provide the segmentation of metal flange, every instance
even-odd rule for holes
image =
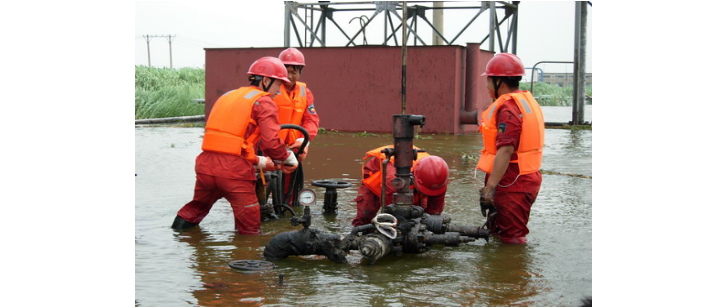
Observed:
[[[250,271],[258,271],[271,269],[275,267],[274,263],[268,261],[258,260],[237,260],[229,263],[229,267],[239,270]]]

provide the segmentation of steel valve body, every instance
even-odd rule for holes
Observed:
[[[264,257],[269,260],[276,260],[285,258],[290,255],[325,255],[329,260],[339,263],[346,263],[346,256],[350,250],[358,250],[369,263],[373,263],[382,258],[392,254],[400,256],[404,253],[421,253],[429,250],[430,246],[436,245],[457,246],[461,243],[472,242],[480,238],[489,239],[489,230],[476,226],[460,226],[450,223],[450,218],[446,216],[424,214],[420,207],[414,206],[409,210],[405,210],[401,209],[396,213],[414,213],[421,216],[407,219],[402,217],[397,222],[396,229],[392,232],[384,232],[373,224],[356,227],[346,236],[323,232],[304,226],[303,230],[287,232],[276,235],[266,246],[264,252]]]

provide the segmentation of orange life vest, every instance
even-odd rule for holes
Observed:
[[[278,120],[280,124],[288,124],[301,125],[304,112],[307,106],[306,88],[306,84],[302,82],[297,82],[292,92],[289,93],[284,84],[280,89],[280,93],[272,98],[278,107]],[[291,145],[297,139],[303,137],[302,133],[296,130],[290,129],[280,130],[279,136],[287,145]]]
[[[511,163],[517,162],[519,167],[519,174],[528,174],[538,171],[541,165],[544,141],[544,121],[541,108],[529,91],[511,93],[502,95],[481,114],[482,123],[479,128],[483,138],[484,146],[478,163],[477,168],[487,173],[492,171],[496,153],[497,117],[498,109],[507,101],[513,99],[521,112],[523,124],[518,148],[516,152],[518,158]]]
[[[255,154],[254,145],[258,142],[260,133],[258,127],[248,138],[244,138],[247,128],[250,123],[257,124],[251,118],[252,107],[260,97],[269,96],[269,93],[250,87],[242,87],[225,94],[217,100],[212,109],[206,123],[202,146],[202,150],[242,156],[246,159],[254,163],[257,159]]]
[[[368,151],[363,159],[364,164],[362,166],[362,183],[368,187],[374,194],[381,198],[382,176],[382,164],[386,158],[385,154],[380,152],[384,149],[388,147],[393,148],[393,145],[387,145],[389,146],[384,146]],[[376,172],[369,172],[369,177],[364,178],[365,173],[364,166],[369,158],[375,158],[373,157],[379,158],[380,164],[380,169]],[[417,159],[413,161],[412,171],[419,160],[425,157],[429,156],[429,154],[425,152],[417,152]],[[413,149],[418,150],[420,149],[414,145]],[[414,189],[414,186],[411,186],[411,189]]]

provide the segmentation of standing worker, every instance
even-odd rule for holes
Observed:
[[[288,129],[280,131],[280,137],[284,142],[288,146],[292,149],[296,149],[298,158],[301,162],[305,159],[308,152],[308,146],[318,133],[319,123],[319,117],[314,108],[314,97],[311,91],[307,87],[305,83],[298,81],[302,72],[303,67],[306,66],[303,54],[297,48],[289,48],[284,50],[280,53],[279,58],[286,67],[288,80],[280,89],[280,94],[274,96],[274,101],[278,108],[278,119],[280,124],[292,124],[302,126],[309,134],[308,144],[305,149],[298,149],[301,145],[304,139],[302,133],[296,130]],[[287,192],[296,179],[303,182],[302,173],[297,172],[295,177],[288,175],[284,176],[284,192]],[[290,203],[290,199],[285,201]]]
[[[412,169],[414,180],[414,204],[423,208],[427,214],[438,215],[443,211],[445,195],[447,188],[449,169],[447,164],[442,158],[422,152],[417,152],[417,158],[413,163]],[[394,146],[390,145],[368,151],[364,159],[372,158],[362,166],[362,184],[358,191],[358,195],[355,200],[357,204],[357,214],[351,224],[356,227],[370,223],[381,207],[382,173],[382,162],[386,160],[385,154],[380,152],[385,148]],[[395,177],[396,169],[392,159],[387,163],[386,172],[385,204],[391,204],[395,188],[390,184]],[[417,146],[412,149],[418,150]]]
[[[494,207],[496,214],[487,220],[492,234],[497,235],[503,243],[522,244],[527,243],[526,236],[529,232],[527,225],[531,208],[538,194],[542,180],[540,170],[544,141],[544,122],[541,108],[530,92],[519,90],[519,83],[525,72],[523,64],[517,56],[507,53],[496,54],[488,63],[485,73],[480,76],[487,76],[487,86],[492,99],[496,99],[481,115],[482,122],[479,129],[483,137],[484,146],[477,168],[486,172],[485,185],[480,191],[480,200],[481,210],[484,216]]]
[[[270,95],[278,92],[282,82],[288,82],[286,70],[282,62],[274,57],[263,57],[254,62],[251,66],[248,73],[251,86],[229,91],[218,99],[212,109],[207,120],[202,146],[203,152],[197,157],[195,168],[197,176],[193,200],[179,210],[172,226],[175,229],[186,229],[197,225],[208,213],[215,202],[224,196],[232,206],[235,222],[235,229],[242,234],[260,234],[260,219],[258,199],[255,193],[256,169],[276,170],[275,161],[282,161],[282,168],[285,173],[294,172],[298,163],[293,152],[288,151],[279,137],[280,126],[277,119],[276,107]],[[260,148],[268,157],[256,156],[257,147],[260,141]]]

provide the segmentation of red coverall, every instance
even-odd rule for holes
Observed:
[[[260,234],[260,216],[258,199],[255,192],[255,166],[249,161],[240,156],[225,154],[209,151],[204,151],[197,157],[195,168],[197,176],[193,200],[188,203],[178,211],[177,215],[189,222],[197,224],[206,216],[215,202],[224,196],[232,206],[235,220],[235,229],[242,234]],[[253,105],[251,117],[259,127],[260,133],[260,147],[265,154],[272,159],[282,161],[286,159],[288,154],[285,146],[279,137],[280,126],[277,117],[277,107],[269,96],[263,96]],[[252,120],[246,131],[246,138],[255,131],[255,125]]]
[[[510,163],[495,191],[494,203],[498,213],[495,220],[491,233],[499,236],[503,243],[521,244],[526,242],[526,236],[529,232],[527,225],[529,218],[531,206],[535,201],[540,189],[542,178],[540,171],[519,176],[519,168],[517,163]],[[522,123],[519,109],[514,100],[509,100],[500,107],[496,117],[499,128],[496,138],[496,148],[508,145],[514,146],[514,153],[512,154],[511,161],[517,160],[517,156],[515,152],[518,148],[521,133]],[[487,183],[489,177],[487,173],[484,181]]]
[[[360,185],[358,192],[358,196],[354,199],[357,203],[357,212],[356,216],[352,222],[353,227],[371,223],[371,221],[377,214],[381,206],[381,199],[375,194],[365,185]],[[416,190],[414,192],[414,204],[424,208],[426,213],[433,215],[438,215],[444,210],[444,205],[445,193],[437,196],[429,196],[421,193]],[[393,195],[396,191],[390,182],[396,177],[396,169],[391,159],[387,166],[386,187],[385,194],[386,192],[385,200],[387,205],[392,203]],[[375,173],[379,171],[381,164],[379,158],[376,157],[369,160],[364,167],[364,172],[365,178],[369,176],[370,172]]]
[[[314,108],[314,97],[311,91],[306,86],[306,95],[307,105],[306,109],[303,114],[300,126],[304,128],[308,132],[309,136],[309,143],[317,136],[320,119]],[[284,174],[284,194],[287,193],[292,180],[291,174]],[[294,97],[298,95],[298,87],[294,87],[294,91],[288,92],[291,97]],[[289,196],[289,204],[292,200],[293,196]]]

